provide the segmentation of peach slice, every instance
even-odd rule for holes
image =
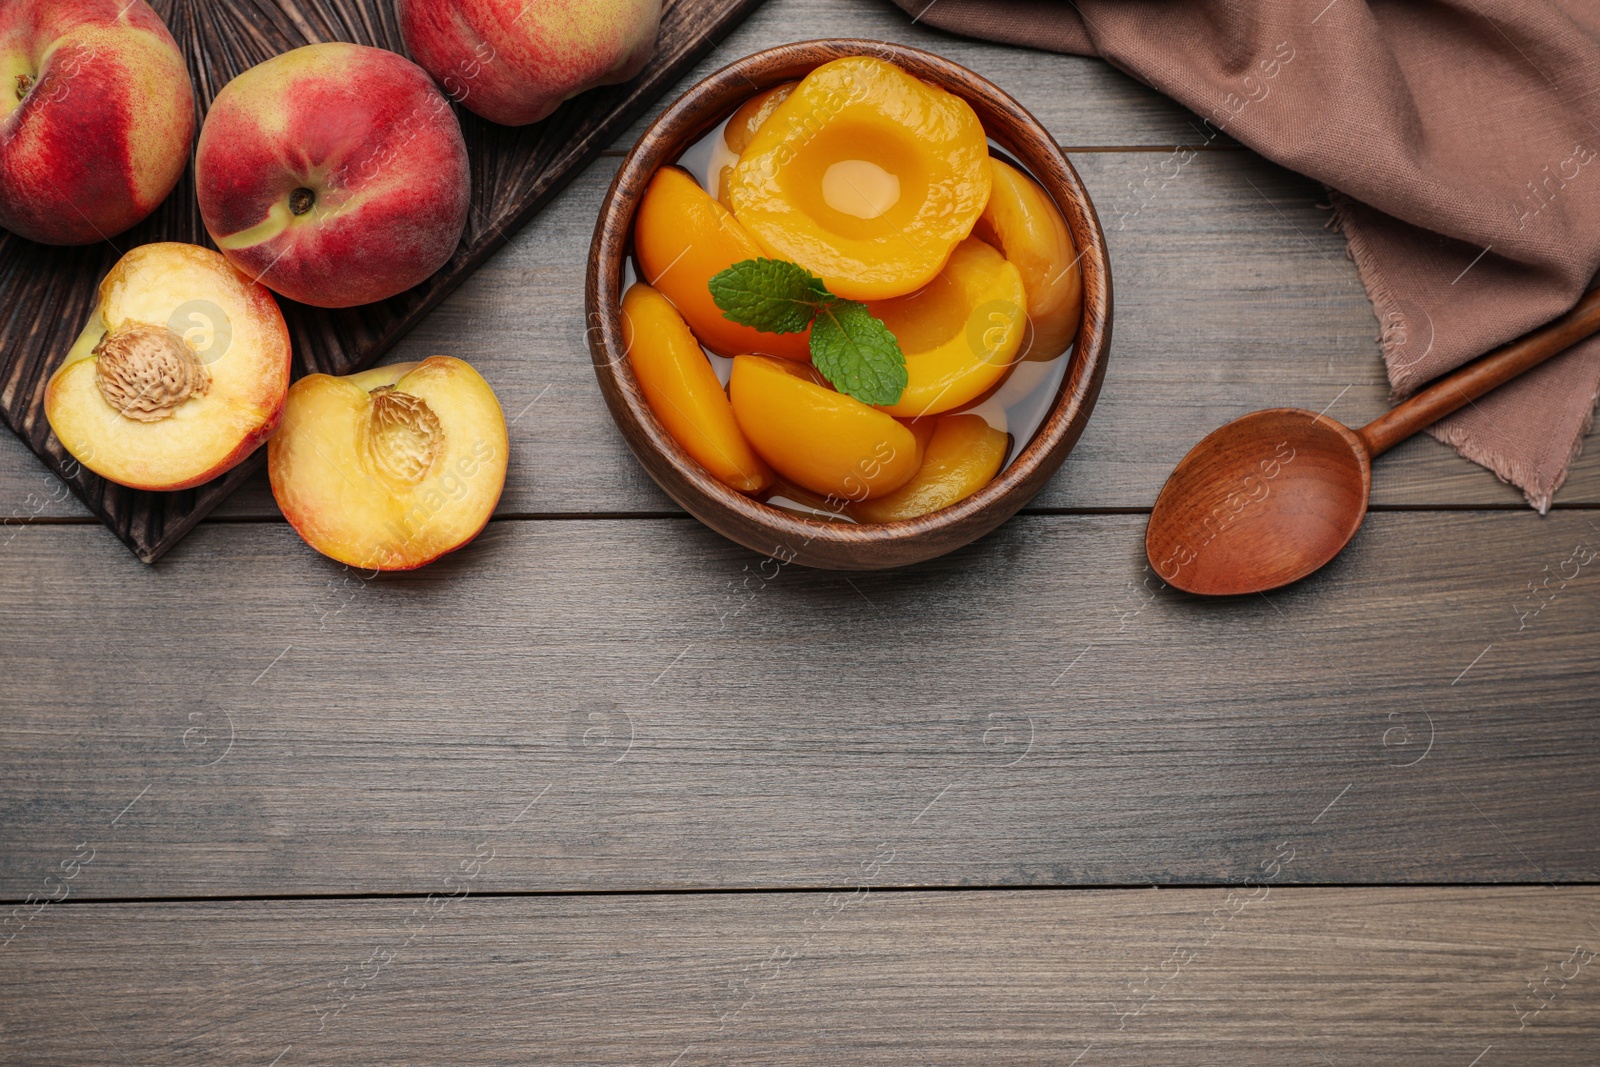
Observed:
[[[766,333],[728,320],[714,302],[707,284],[713,276],[738,262],[763,256],[764,252],[727,210],[709,196],[689,174],[676,167],[665,167],[654,176],[639,207],[635,223],[634,248],[646,281],[673,303],[702,344],[721,355],[764,354],[809,361],[809,332],[794,334]]]
[[[986,391],[1002,378],[1014,360],[1026,334],[1025,292],[1019,270],[985,242],[971,237],[958,245],[944,270],[930,284],[912,295],[868,305],[897,338],[906,357],[908,383],[898,403],[881,408],[894,416],[917,418],[958,408]]]
[[[860,522],[882,523],[910,519],[948,507],[970,496],[989,483],[999,471],[1009,447],[1009,436],[990,426],[982,417],[972,414],[953,414],[936,419],[921,465],[914,476],[904,486],[884,496],[851,505],[850,512]]]
[[[853,398],[827,388],[811,366],[757,356],[736,356],[729,387],[733,412],[741,430],[762,459],[787,480],[837,501],[870,499],[896,490],[914,475],[922,458],[916,434],[892,417]]]
[[[799,83],[788,82],[759,93],[745,101],[730,117],[724,128],[722,141],[734,158],[743,153],[756,132]],[[733,167],[731,163],[721,167],[718,173],[718,201],[732,210],[729,189]]]
[[[728,192],[736,216],[773,258],[790,259],[822,278],[831,292],[846,299],[879,300],[908,294],[927,284],[940,272],[956,244],[968,236],[990,195],[992,178],[986,137],[978,117],[964,100],[911,76],[887,60],[851,55],[816,67],[757,130],[733,171]]]
[[[114,482],[137,489],[176,490],[199,485],[235,466],[272,434],[283,413],[290,372],[291,350],[287,326],[271,293],[236,270],[216,251],[180,243],[155,243],[134,248],[116,263],[99,287],[99,305],[45,390],[45,414],[60,443],[83,465]]]
[[[855,520],[851,502],[836,495],[827,495],[815,493],[792,482],[780,478],[775,480],[770,492],[763,496],[763,500],[771,506],[801,514],[844,521]],[[919,468],[938,419],[897,420],[911,432],[914,438]]]
[[[509,447],[505,421],[494,391],[470,365],[454,357],[434,356],[420,362],[385,366],[345,377],[314,373],[295,383],[289,394],[283,427],[268,444],[268,468],[273,495],[288,521],[310,546],[330,558],[357,568],[389,571],[415,569],[470,542],[486,526],[503,490]]]
[[[743,153],[756,133],[777,108],[794,90],[799,82],[787,82],[757,94],[744,102],[732,115],[724,128],[723,139],[728,149],[736,155]]]
[[[738,491],[755,494],[772,482],[772,473],[753,451],[738,427],[729,401],[716,374],[684,320],[666,298],[647,285],[636,283],[625,293],[622,304],[622,325],[626,353],[650,408],[667,432],[717,479]]]
[[[1002,251],[1006,258],[1019,269],[1027,296],[1027,308],[1032,329],[1020,359],[1050,360],[1064,352],[1076,335],[1081,315],[1082,283],[1078,257],[1072,237],[1057,206],[1037,183],[1003,161],[991,159],[994,180],[990,199],[973,232]]]

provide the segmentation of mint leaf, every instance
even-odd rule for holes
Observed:
[[[720,272],[709,281],[709,288],[715,303],[728,320],[768,333],[782,334],[803,332],[811,322],[819,306],[834,299],[827,291],[821,280],[793,262],[766,259],[752,259],[739,262]]]
[[[904,355],[893,333],[860,302],[842,300],[830,293],[821,279],[791,261],[752,259],[739,262],[713,276],[708,285],[714,301],[727,320],[768,333],[799,333],[811,326],[810,348],[814,367],[839,391],[868,404],[893,404],[899,401],[908,381]]]
[[[873,316],[865,304],[835,299],[818,310],[812,329],[810,344],[813,365],[836,389],[868,404],[884,405],[898,403],[908,382],[904,355],[895,337],[882,321]]]

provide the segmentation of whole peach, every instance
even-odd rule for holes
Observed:
[[[194,134],[195,108],[190,77],[170,31],[144,0],[0,0],[0,225],[30,240],[59,245],[85,244],[115,236],[148,216],[168,195],[184,171]]]
[[[402,35],[414,58],[436,78],[447,94],[481,117],[506,125],[525,125],[547,117],[562,102],[592,87],[623,82],[637,75],[654,52],[660,18],[661,0],[397,0]]]
[[[346,43],[324,43],[291,50],[238,75],[219,92],[202,127],[196,154],[196,183],[203,223],[220,250],[237,268],[283,296],[320,307],[347,307],[384,299],[419,284],[446,263],[459,245],[469,211],[470,175],[465,143],[453,109],[420,67],[394,52]]]

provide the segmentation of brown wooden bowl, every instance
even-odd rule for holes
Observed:
[[[602,392],[630,448],[657,482],[679,504],[710,527],[739,544],[783,561],[830,569],[871,570],[909,565],[947,553],[989,533],[1026,504],[1060,466],[1087,424],[1103,378],[1111,334],[1112,301],[1109,265],[1103,231],[1081,180],[1048,132],[1031,114],[995,85],[951,61],[918,49],[871,40],[835,39],[782,45],[738,60],[692,87],[651,125],[620,167],[601,208],[589,257],[586,296],[591,353]],[[884,524],[857,524],[807,518],[750,499],[716,480],[683,450],[653,416],[625,357],[619,305],[635,214],[652,176],[755,93],[802,77],[821,64],[849,54],[880,57],[967,100],[989,134],[1038,179],[1062,211],[1081,258],[1083,318],[1058,397],[1030,443],[989,485],[957,504],[922,517]]]

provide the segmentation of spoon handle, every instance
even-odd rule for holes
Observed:
[[[1564,316],[1441,378],[1356,432],[1374,458],[1435,422],[1600,330],[1600,287],[1590,291]]]

